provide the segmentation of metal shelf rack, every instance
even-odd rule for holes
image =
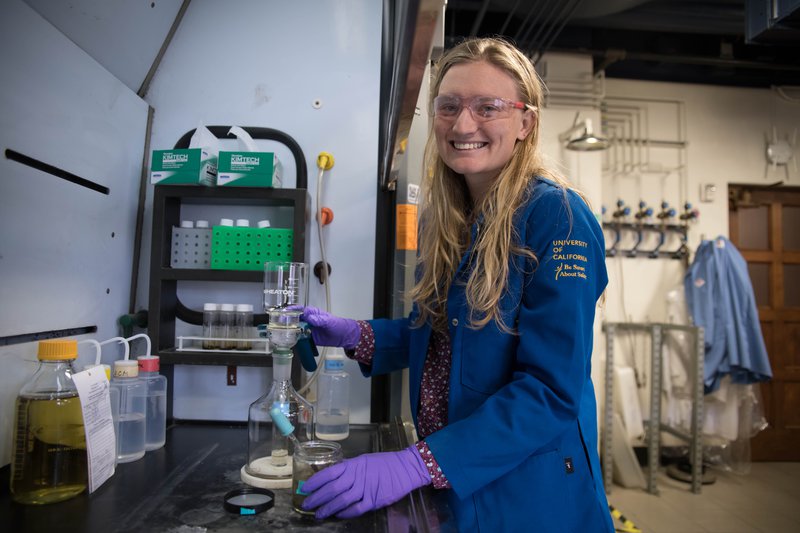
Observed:
[[[604,422],[602,456],[604,483],[607,492],[611,492],[613,461],[612,449],[613,441],[613,396],[614,374],[614,338],[618,331],[641,331],[651,334],[651,361],[650,412],[647,427],[647,493],[658,494],[656,477],[659,465],[661,430],[669,433],[689,443],[689,458],[692,466],[691,477],[691,492],[697,494],[701,493],[702,479],[702,429],[704,401],[703,373],[704,369],[704,330],[700,327],[662,323],[642,323],[608,322],[602,326],[606,336],[606,348]],[[662,423],[661,422],[661,405],[663,346],[663,335],[664,331],[684,331],[694,335],[694,341],[690,355],[694,371],[692,391],[692,413],[690,434]]]

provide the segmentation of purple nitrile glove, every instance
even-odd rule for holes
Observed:
[[[337,317],[315,307],[305,307],[301,319],[308,323],[311,327],[312,338],[316,344],[322,346],[341,347],[347,349],[351,349],[355,348],[359,341],[361,333],[358,323],[354,320]]]
[[[306,510],[317,508],[315,515],[319,520],[335,514],[339,518],[352,518],[396,502],[415,489],[431,483],[430,475],[417,449],[413,445],[401,451],[365,454],[328,467],[312,476],[303,486],[303,491],[310,493],[301,506]]]

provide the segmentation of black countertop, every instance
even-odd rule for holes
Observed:
[[[117,465],[115,474],[91,495],[85,493],[64,502],[41,506],[21,505],[11,501],[9,489],[9,465],[0,469],[0,529],[14,533],[33,532],[85,533],[100,532],[236,533],[248,531],[369,532],[452,531],[455,525],[442,493],[426,486],[389,507],[349,520],[330,519],[319,521],[292,511],[290,489],[275,489],[275,508],[253,516],[240,516],[224,511],[223,496],[230,490],[247,486],[240,480],[240,470],[246,460],[247,428],[245,424],[181,423],[168,428],[166,445],[161,449],[149,452],[139,461]],[[363,453],[402,449],[407,443],[402,424],[396,423],[352,425],[349,438],[340,442],[345,458]]]

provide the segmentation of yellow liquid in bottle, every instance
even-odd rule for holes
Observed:
[[[16,403],[16,422],[14,436],[14,449],[12,459],[10,487],[13,501],[26,504],[46,504],[65,500],[83,492],[87,486],[87,455],[83,420],[79,398],[77,394],[73,396],[51,399],[20,396]]]

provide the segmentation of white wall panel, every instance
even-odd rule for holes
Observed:
[[[332,312],[354,318],[371,318],[373,302],[375,220],[378,149],[381,3],[368,0],[349,1],[321,0],[289,3],[275,0],[229,3],[195,0],[190,6],[156,75],[146,98],[156,110],[151,148],[171,148],[179,137],[199,124],[252,126],[278,129],[292,136],[302,147],[309,171],[309,190],[313,202],[316,194],[317,156],[322,150],[334,154],[335,167],[326,174],[322,204],[334,210],[335,220],[324,232],[328,260],[332,267]],[[259,380],[244,380],[235,387],[226,387],[224,369],[211,370],[199,367],[177,366],[175,415],[184,418],[247,419],[242,407],[265,392]],[[352,368],[353,422],[366,422],[369,418],[369,382]],[[227,297],[225,284],[180,285],[179,298],[195,307],[212,296]],[[294,186],[295,167],[289,152],[278,144],[258,140],[259,149],[275,149],[283,163],[289,186]],[[147,242],[143,250],[139,305],[146,307],[150,248]],[[212,408],[193,401],[198,390],[215,391],[225,400]],[[316,223],[310,223],[311,266],[320,259]],[[312,278],[310,304],[325,307],[322,286]],[[148,205],[145,230],[149,242],[152,205]],[[259,303],[260,287],[253,286],[253,299]],[[246,298],[237,287],[229,297]],[[196,209],[189,218],[201,218]],[[148,192],[148,204],[152,200],[152,186]],[[312,106],[319,99],[321,107]]]
[[[157,55],[182,4],[182,0],[137,1],[123,0],[72,0],[68,2],[48,0],[24,0],[43,17],[125,84],[134,92],[138,91]]]
[[[4,1],[0,17],[0,69],[4,74],[0,94],[0,148],[14,150],[77,175],[109,189],[107,196],[3,157],[0,161],[0,300],[0,337],[94,325],[98,328],[95,338],[105,339],[117,334],[116,319],[128,311],[136,206],[148,105],[21,1]],[[35,368],[35,342],[0,347],[3,371],[0,375],[0,464],[9,463],[14,397]]]

